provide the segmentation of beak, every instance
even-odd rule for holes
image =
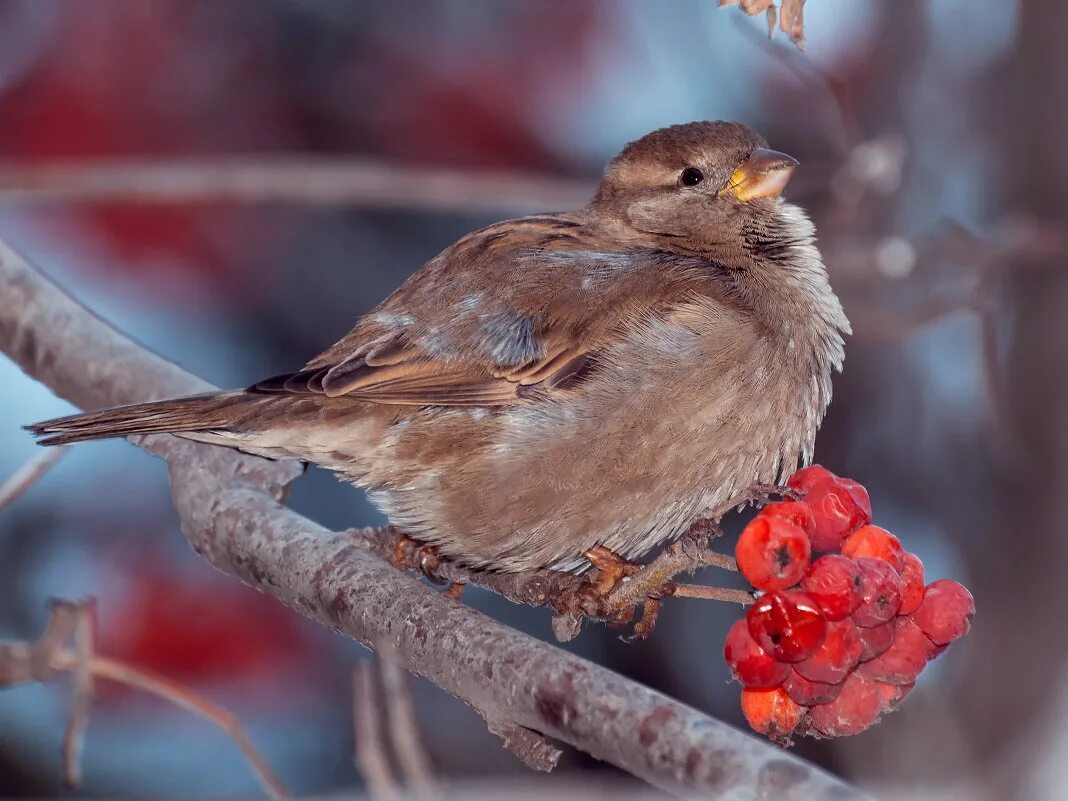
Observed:
[[[794,170],[798,165],[798,161],[786,154],[768,149],[757,148],[749,158],[736,169],[727,185],[720,193],[733,195],[738,201],[745,202],[758,198],[781,195]]]

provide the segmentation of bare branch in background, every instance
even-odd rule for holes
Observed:
[[[94,694],[92,663],[94,652],[94,625],[95,603],[90,600],[78,606],[76,623],[73,634],[73,698],[61,749],[64,767],[64,780],[69,788],[78,788],[81,783],[81,764],[85,737]]]
[[[358,158],[318,158],[297,155],[285,158],[261,157],[244,161],[229,158],[222,160],[199,159],[168,162],[102,161],[37,163],[30,165],[0,162],[0,204],[81,203],[266,203],[333,204],[457,212],[497,212],[503,209],[530,212],[581,207],[589,200],[595,188],[592,182],[553,176],[501,171],[458,169],[430,165],[394,164]]]
[[[388,648],[399,664],[462,699],[502,730],[513,726],[566,742],[662,788],[691,796],[720,797],[774,784],[778,797],[859,799],[866,796],[795,757],[663,695],[580,658],[518,632],[437,593],[353,544],[352,535],[328,531],[279,504],[288,483],[302,471],[297,464],[276,463],[168,436],[137,437],[136,444],[165,460],[171,473],[172,493],[183,531],[197,551],[213,565],[372,648]],[[0,241],[0,348],[28,373],[83,409],[201,392],[209,386],[133,343],[60,291],[7,245]]]
[[[266,794],[273,799],[288,797],[286,790],[267,762],[255,747],[233,714],[186,687],[125,664],[95,655],[93,640],[93,602],[77,604],[66,601],[53,601],[48,622],[42,635],[35,643],[0,642],[0,689],[31,682],[48,682],[60,671],[71,671],[74,676],[74,699],[62,746],[65,779],[70,786],[78,787],[81,777],[81,757],[91,704],[94,679],[104,679],[152,694],[205,718],[227,733],[242,752]]]
[[[355,743],[354,758],[371,796],[376,801],[409,798],[419,801],[434,801],[441,797],[419,730],[406,671],[388,658],[380,656],[372,662],[360,662],[353,669],[353,719]],[[380,704],[385,707],[385,718],[381,715]],[[399,771],[399,778],[391,765],[395,763]]]
[[[68,449],[65,445],[40,452],[23,464],[16,472],[0,485],[0,510],[12,503],[26,491],[61,459]]]
[[[382,724],[379,706],[379,694],[376,690],[374,670],[371,662],[359,662],[354,666],[353,681],[354,761],[364,781],[372,801],[398,801],[402,796],[402,790],[390,764],[388,753],[382,733]]]
[[[426,801],[440,797],[440,792],[435,781],[431,764],[421,737],[408,673],[385,654],[379,660],[387,723],[393,750],[409,793],[413,798]]]

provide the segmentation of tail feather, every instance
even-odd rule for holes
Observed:
[[[40,437],[39,444],[47,446],[68,444],[88,440],[144,434],[227,430],[235,420],[235,408],[255,400],[257,396],[241,391],[232,391],[131,405],[62,417],[26,426],[35,436]]]

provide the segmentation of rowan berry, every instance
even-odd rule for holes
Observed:
[[[828,554],[815,559],[801,582],[801,589],[814,600],[828,621],[842,620],[852,614],[863,600],[859,591],[861,584],[861,572],[859,566],[852,560],[836,554]]]
[[[809,721],[813,729],[820,734],[827,737],[836,737],[858,734],[872,725],[878,718],[881,711],[881,698],[876,682],[855,670],[843,683],[838,696],[830,703],[812,707],[809,713]]]
[[[865,663],[860,670],[878,682],[889,684],[900,685],[913,683],[927,664],[927,650],[929,642],[917,625],[908,617],[899,617],[893,622],[894,630],[894,641],[888,649],[878,656]]]
[[[824,641],[812,656],[794,665],[793,670],[808,680],[829,684],[840,684],[858,664],[863,649],[858,629],[850,619],[827,623]]]
[[[900,572],[903,566],[904,549],[899,539],[890,532],[878,526],[868,524],[861,527],[848,536],[843,543],[841,552],[843,556],[854,559],[862,557],[868,557],[880,559],[890,564],[895,570]]]
[[[871,627],[857,627],[861,639],[862,647],[860,662],[867,662],[883,653],[893,644],[895,634],[894,621],[892,620],[883,624]]]
[[[869,557],[862,557],[856,560],[861,572],[861,584],[860,593],[863,601],[853,613],[853,620],[858,626],[865,627],[877,626],[892,620],[897,614],[901,604],[901,581],[896,571],[885,561]]]
[[[779,519],[784,520],[798,527],[808,535],[813,531],[814,519],[810,507],[802,501],[791,501],[778,502],[769,504],[760,511],[758,516],[770,519]]]
[[[909,684],[897,685],[882,683],[877,683],[877,688],[880,696],[881,708],[883,712],[890,712],[895,711],[909,694],[915,686],[914,682]]]
[[[871,522],[871,507],[867,492],[860,484],[844,479],[824,480],[812,487],[805,496],[805,503],[812,509],[814,524],[811,538],[813,550],[820,552],[840,552],[844,540],[856,529]]]
[[[902,560],[903,564],[900,570],[902,603],[898,615],[908,615],[917,610],[922,602],[925,593],[924,578],[924,567],[922,561],[913,553],[905,552]]]
[[[739,619],[731,627],[726,638],[724,657],[734,677],[748,688],[773,688],[782,684],[790,669],[788,664],[776,660],[762,648],[751,636],[745,619]]]
[[[946,645],[968,633],[975,614],[975,605],[973,596],[964,586],[953,580],[942,579],[933,582],[926,587],[921,604],[912,615],[912,620],[935,645]]]
[[[757,516],[745,527],[736,545],[735,554],[739,570],[755,588],[767,591],[782,590],[795,585],[800,581],[808,567],[811,551],[809,537],[801,528],[783,519]]]
[[[796,591],[779,591],[765,594],[750,607],[747,613],[747,625],[750,634],[760,647],[779,661],[791,663],[799,662],[813,655],[823,642],[826,635],[827,622],[817,606],[807,595]]]
[[[800,492],[807,493],[815,486],[829,479],[838,480],[837,476],[821,465],[813,464],[796,471],[787,481],[787,486]]]
[[[829,684],[812,681],[791,669],[782,685],[792,700],[801,705],[808,707],[831,702],[836,698],[841,689],[841,684]]]
[[[766,735],[773,739],[783,739],[793,732],[806,713],[806,708],[794,702],[782,687],[770,689],[743,689],[741,696],[742,711],[750,725],[755,731]]]

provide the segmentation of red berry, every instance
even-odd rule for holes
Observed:
[[[760,647],[779,661],[791,663],[802,661],[815,653],[825,639],[827,623],[819,609],[807,595],[796,591],[767,593],[757,600],[747,612],[747,625],[750,634]]]
[[[743,689],[741,696],[742,711],[753,730],[775,739],[785,738],[795,729],[805,715],[806,709],[793,701],[782,687],[770,689]]]
[[[740,618],[731,627],[726,638],[724,657],[735,678],[748,688],[773,688],[782,684],[790,669],[788,664],[777,661],[759,646],[749,633],[746,621]]]
[[[863,601],[853,613],[853,620],[858,626],[865,627],[877,626],[892,620],[897,614],[901,604],[901,580],[893,567],[883,560],[860,556],[856,561],[861,572],[861,584],[860,593]]]
[[[793,670],[808,680],[829,684],[837,684],[843,681],[858,663],[862,649],[861,639],[857,628],[851,620],[843,620],[827,624],[825,638],[819,649],[807,659],[794,665]]]
[[[818,558],[810,567],[801,584],[801,589],[813,599],[828,621],[842,620],[850,615],[860,604],[862,600],[859,590],[861,583],[860,569],[855,562],[840,555],[829,554]]]
[[[887,530],[874,525],[865,525],[853,532],[844,542],[842,546],[842,555],[851,558],[868,557],[880,559],[890,564],[896,571],[900,571],[903,566],[904,549],[899,539]]]
[[[895,635],[894,621],[890,621],[874,627],[858,628],[862,646],[860,662],[864,663],[878,656],[887,650],[893,644]]]
[[[854,530],[871,522],[871,506],[866,490],[858,483],[845,479],[824,480],[812,487],[806,495],[805,500],[813,512],[814,528],[811,537],[813,550],[823,552],[839,552],[843,542]]]
[[[841,684],[828,684],[811,681],[798,673],[791,669],[782,686],[792,700],[801,705],[807,707],[828,703],[836,698],[841,688]]]
[[[828,479],[833,479],[837,480],[838,477],[821,465],[815,464],[796,471],[787,481],[787,486],[798,491],[806,493],[810,491],[813,487]]]
[[[736,557],[739,570],[755,588],[767,591],[787,589],[799,582],[808,566],[811,553],[809,538],[802,529],[785,520],[775,518],[757,517],[750,522],[743,531],[736,546]]]
[[[809,715],[810,724],[814,730],[825,737],[836,737],[859,734],[870,726],[877,720],[881,710],[880,694],[876,682],[858,672],[854,672],[847,677],[837,698],[830,703],[816,706],[811,709]]]
[[[899,617],[894,622],[895,635],[893,644],[885,652],[866,663],[861,670],[877,682],[900,685],[913,683],[927,664],[928,640],[916,624],[909,618]]]
[[[801,501],[782,501],[767,505],[759,512],[759,516],[771,519],[779,519],[784,520],[796,526],[809,535],[813,531],[814,523],[812,512],[808,505]]]
[[[897,685],[882,683],[877,683],[877,689],[879,693],[882,712],[894,712],[911,692],[916,683],[901,685]]]
[[[931,641],[937,645],[945,645],[967,634],[975,615],[975,605],[973,596],[964,586],[955,581],[942,579],[933,582],[926,587],[922,602],[911,617],[916,624]]]
[[[908,615],[917,610],[922,602],[925,590],[924,585],[924,567],[922,562],[916,555],[909,552],[904,552],[902,560],[902,566],[899,570],[901,581],[901,587],[902,603],[898,615]]]

